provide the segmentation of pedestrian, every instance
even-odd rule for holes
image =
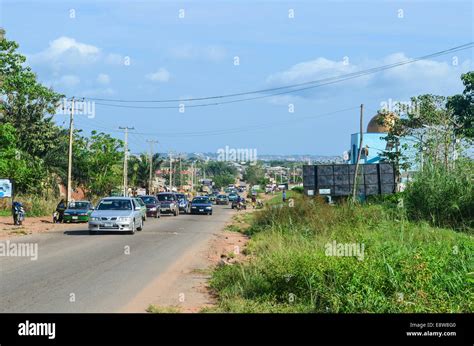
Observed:
[[[286,190],[283,190],[282,196],[283,202],[284,204],[286,201]]]
[[[58,214],[57,222],[62,223],[63,221],[64,213],[66,209],[66,201],[63,199],[61,199],[61,200],[57,206],[56,209],[56,211]]]

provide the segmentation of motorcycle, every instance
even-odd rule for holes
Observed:
[[[246,210],[246,205],[245,201],[242,201],[238,202],[236,207],[239,212],[241,210],[244,209]]]
[[[25,211],[23,206],[22,203],[18,202],[14,202],[13,205],[13,211],[14,225],[18,225],[17,226],[21,225],[25,218]]]

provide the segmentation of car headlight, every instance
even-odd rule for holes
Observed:
[[[77,215],[82,216],[87,216],[87,213],[80,213]]]
[[[68,212],[64,212],[64,215],[67,216],[72,215]]]
[[[150,207],[150,211],[155,211],[158,209],[156,207],[152,207],[151,209]]]
[[[205,208],[207,209],[211,209],[213,208],[209,206],[207,207]]]
[[[193,209],[194,209],[198,208],[195,206],[190,207]]]
[[[131,221],[131,217],[120,217],[119,216],[118,221],[126,222],[130,222]]]
[[[101,219],[98,217],[90,217],[90,220],[93,221],[98,221]]]
[[[170,203],[170,207],[174,207],[176,205],[174,203]]]

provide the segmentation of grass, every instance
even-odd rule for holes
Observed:
[[[18,195],[15,196],[15,200],[23,203],[27,217],[51,216],[56,208],[57,204],[59,203],[59,199],[52,197],[47,197],[47,198],[38,196]],[[11,216],[11,199],[2,199],[0,202],[0,216]]]
[[[146,312],[153,313],[179,313],[182,311],[178,308],[180,307],[170,306],[163,307],[152,305],[152,304],[147,307]]]
[[[474,312],[474,240],[471,235],[433,226],[426,222],[409,222],[402,212],[399,216],[377,204],[358,206],[339,205],[332,207],[300,195],[295,197],[295,207],[284,206],[276,208],[271,206],[280,204],[281,196],[276,196],[264,210],[253,213],[250,227],[243,231],[252,237],[245,251],[251,255],[251,261],[215,269],[211,281],[211,286],[218,295],[218,306],[210,310],[221,312],[333,312],[340,313],[363,312],[378,313],[411,312]],[[326,255],[326,244],[334,242],[341,243],[355,243],[364,245],[364,258],[330,256]]]

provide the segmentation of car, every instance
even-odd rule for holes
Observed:
[[[198,196],[193,199],[191,203],[191,214],[203,214],[212,215],[212,204],[207,196]]]
[[[75,201],[69,203],[68,208],[64,211],[63,222],[67,223],[78,222],[89,222],[89,217],[93,210],[93,206],[91,202],[87,201]]]
[[[223,194],[218,194],[216,198],[216,204],[219,205],[228,205],[229,201],[227,195]]]
[[[135,197],[136,202],[140,205],[140,211],[142,215],[143,221],[146,221],[147,217],[147,210],[146,205],[142,199],[138,197]]]
[[[178,216],[179,214],[179,210],[178,201],[175,193],[171,192],[160,192],[162,193],[158,193],[157,198],[160,204],[160,213],[163,214],[173,214],[174,216]]]
[[[228,198],[229,202],[233,202],[233,201],[238,199],[239,195],[236,193],[230,193],[228,196]]]
[[[189,202],[187,198],[186,194],[182,193],[177,193],[176,196],[178,200],[178,205],[180,213],[181,211],[188,214],[189,210]]]
[[[132,197],[107,197],[102,199],[101,199],[97,206],[91,214],[89,218],[89,222],[88,226],[90,235],[100,231],[112,231],[127,232],[132,234],[143,229],[144,223],[140,204]]]
[[[213,194],[209,194],[208,196],[211,203],[216,203],[216,194],[212,193]]]
[[[151,217],[158,218],[160,217],[160,205],[158,200],[157,197],[148,195],[143,195],[138,197],[145,203],[146,207],[146,213],[147,217]]]

